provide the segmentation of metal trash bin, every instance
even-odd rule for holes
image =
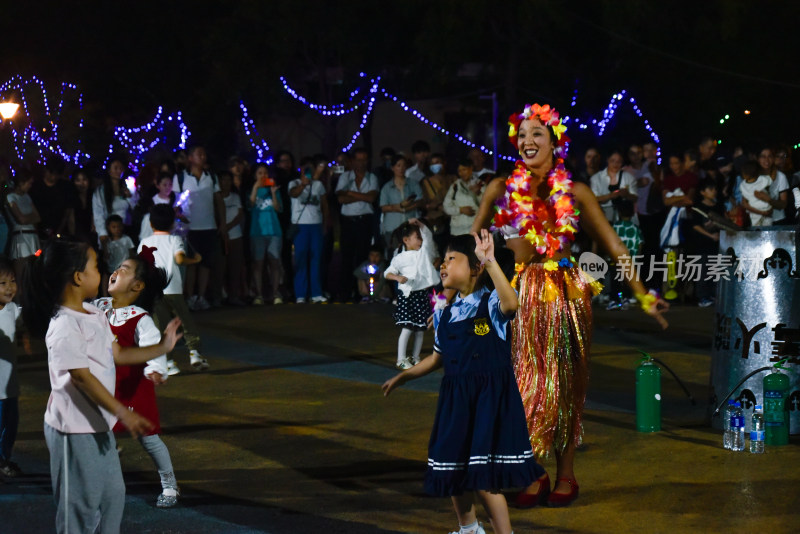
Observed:
[[[761,367],[772,365],[783,358],[788,358],[786,365],[790,382],[789,410],[791,435],[800,433],[800,269],[797,264],[796,233],[795,228],[774,226],[755,231],[732,232],[722,229],[720,236],[720,272],[722,276],[718,282],[714,331],[712,346],[710,413],[729,391],[749,373]],[[745,414],[745,420],[749,426],[755,404],[763,404],[763,381],[766,371],[751,377],[729,397],[741,401]],[[722,417],[712,417],[712,427],[722,429]]]

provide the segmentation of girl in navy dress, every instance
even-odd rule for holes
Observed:
[[[484,529],[476,522],[475,496],[481,501],[490,518],[495,533],[512,533],[507,505],[502,489],[526,487],[544,475],[544,469],[535,461],[528,437],[524,412],[511,361],[511,338],[509,325],[517,310],[517,295],[495,260],[493,239],[487,230],[482,230],[480,239],[476,234],[453,237],[449,244],[440,270],[443,286],[459,292],[452,303],[434,314],[435,340],[433,354],[418,364],[387,381],[383,386],[384,395],[410,380],[424,376],[443,366],[444,370],[435,420],[429,444],[428,468],[425,479],[426,492],[438,496],[451,496],[459,522],[461,534],[484,534]],[[497,289],[490,291],[486,286],[486,274]]]

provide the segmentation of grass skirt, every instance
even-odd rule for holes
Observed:
[[[530,264],[522,268],[515,280],[519,295],[519,307],[513,324],[512,357],[516,379],[523,401],[531,445],[537,457],[547,456],[552,448],[562,453],[571,445],[580,445],[582,431],[582,415],[588,383],[588,367],[592,322],[591,296],[603,287],[582,273],[578,267],[546,269],[543,264]]]

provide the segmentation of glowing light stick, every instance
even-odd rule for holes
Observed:
[[[438,293],[435,291],[433,291],[431,297],[431,303],[433,307],[434,311],[439,310],[443,310],[447,305],[447,297],[444,292]]]
[[[378,266],[374,264],[369,264],[367,267],[367,272],[370,276],[369,281],[369,291],[370,297],[374,297],[374,288],[375,276],[379,270]]]
[[[176,207],[180,208],[182,209],[185,205],[188,209],[190,191],[188,190],[184,190],[180,195],[176,203]]]
[[[129,177],[125,179],[125,181],[127,188],[131,194],[135,193],[136,189],[136,179],[133,177]]]

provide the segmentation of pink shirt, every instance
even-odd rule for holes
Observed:
[[[115,391],[116,376],[112,345],[115,340],[104,313],[93,305],[84,302],[83,307],[89,313],[80,313],[62,306],[50,321],[45,340],[48,352],[48,361],[51,390],[45,415],[45,422],[62,433],[93,433],[109,431],[118,420],[115,416],[95,404],[73,384],[69,370],[87,368],[113,396]]]

